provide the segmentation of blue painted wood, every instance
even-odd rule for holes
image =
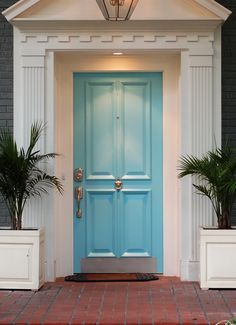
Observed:
[[[86,105],[86,167],[85,173],[87,179],[95,180],[102,179],[115,179],[117,154],[116,150],[107,150],[110,148],[114,148],[116,145],[116,124],[114,123],[116,116],[115,117],[116,109],[116,103],[115,99],[116,95],[115,88],[115,82],[106,82],[103,81],[99,82],[86,82],[86,97],[85,101]]]
[[[122,199],[121,203],[120,226],[121,226],[120,233],[120,238],[121,242],[119,255],[123,257],[152,257],[152,246],[151,239],[152,227],[151,204],[151,190],[149,189],[139,190],[136,185],[136,189],[127,189],[122,191],[121,194]]]
[[[75,73],[74,78],[74,168],[81,167],[85,169],[85,177],[82,183],[86,193],[81,203],[83,214],[81,219],[76,218],[77,201],[74,202],[74,272],[80,272],[80,259],[86,257],[157,257],[157,272],[163,272],[163,233],[162,156],[162,73]],[[114,190],[114,180],[119,176],[124,184],[121,191]],[[79,186],[75,182],[74,186]]]
[[[87,245],[87,253],[86,251],[88,257],[115,257],[117,253],[116,244],[116,235],[115,231],[116,227],[115,223],[116,207],[117,198],[116,197],[116,192],[114,189],[108,190],[99,189],[95,190],[87,190],[87,194],[86,196],[87,202],[86,206],[87,224],[87,239],[86,237]]]
[[[121,140],[120,145],[121,161],[119,166],[120,168],[119,174],[122,175],[123,179],[149,179],[151,170],[151,144],[150,133],[151,127],[150,86],[150,82],[145,82],[141,81],[121,82],[121,107],[120,105],[121,111],[120,113],[121,117],[121,131],[120,138]]]

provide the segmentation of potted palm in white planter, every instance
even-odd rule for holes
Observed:
[[[31,197],[35,197],[47,192],[47,188],[53,187],[62,193],[62,185],[57,177],[48,174],[40,168],[39,163],[46,162],[50,159],[55,157],[56,153],[41,154],[35,147],[45,127],[40,123],[34,123],[31,128],[29,146],[27,150],[23,148],[18,149],[12,134],[6,131],[0,131],[0,191],[9,211],[11,222],[11,229],[7,230],[6,229],[0,230],[0,288],[11,289],[26,289],[37,290],[44,284],[44,229],[22,229],[22,221],[24,208],[27,202]]]
[[[196,181],[193,185],[199,194],[208,197],[212,204],[217,220],[217,227],[200,228],[200,285],[202,289],[215,288],[236,288],[236,229],[231,226],[231,215],[232,209],[236,196],[236,158],[232,150],[228,145],[221,149],[219,148],[208,152],[201,158],[191,156],[181,157],[179,167],[180,172],[179,177],[181,178],[187,175],[192,175],[196,176]]]

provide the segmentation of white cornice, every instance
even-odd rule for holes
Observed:
[[[39,0],[21,0],[9,8],[5,10],[2,14],[6,17],[7,20],[12,22],[16,20],[18,16],[31,7],[41,1]],[[196,3],[200,5],[207,10],[208,10],[213,13],[220,18],[218,19],[223,21],[227,20],[227,19],[231,13],[231,11],[220,5],[220,4],[213,0],[194,0]]]
[[[210,11],[215,14],[220,18],[225,21],[226,21],[232,12],[226,8],[221,5],[217,2],[213,0],[195,0],[195,2],[196,2]]]
[[[21,0],[19,1],[1,13],[6,17],[6,18],[8,21],[12,21],[15,18],[20,14],[34,5],[40,1],[41,0]]]
[[[26,19],[14,19],[14,26],[15,26],[26,32],[39,31],[43,32],[50,31],[57,31],[57,32],[70,30],[84,31],[117,32],[115,31],[134,32],[157,31],[169,31],[173,30],[178,31],[187,31],[191,32],[200,31],[213,31],[223,22],[220,20],[199,20],[197,21],[185,20],[145,21],[125,21],[121,24],[113,24],[113,22],[103,21],[63,21],[63,25],[60,20],[47,21]]]

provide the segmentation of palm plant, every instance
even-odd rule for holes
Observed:
[[[63,190],[61,182],[57,177],[49,175],[39,167],[39,163],[47,162],[50,159],[55,157],[56,153],[50,153],[41,155],[39,150],[34,149],[44,129],[44,125],[41,123],[34,123],[31,127],[29,149],[20,148],[18,151],[17,145],[11,133],[5,130],[0,132],[0,191],[6,204],[10,214],[12,229],[18,230],[22,229],[22,216],[25,205],[29,198],[37,196],[41,196],[42,193],[48,193],[46,188],[55,187],[61,194]]]
[[[210,200],[217,217],[218,224],[218,228],[223,229],[231,229],[231,212],[236,196],[236,159],[231,148],[227,145],[221,149],[219,148],[208,152],[200,159],[194,156],[188,155],[180,159],[179,170],[180,170],[179,179],[187,175],[196,175],[197,184],[192,184],[196,189],[198,194],[208,197]]]

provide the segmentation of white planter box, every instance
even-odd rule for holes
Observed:
[[[215,229],[201,229],[200,232],[200,286],[202,289],[215,288],[236,288],[236,229],[223,230]]]
[[[44,244],[45,241],[43,228],[38,230],[0,230],[0,289],[26,289],[37,290],[44,284]]]

